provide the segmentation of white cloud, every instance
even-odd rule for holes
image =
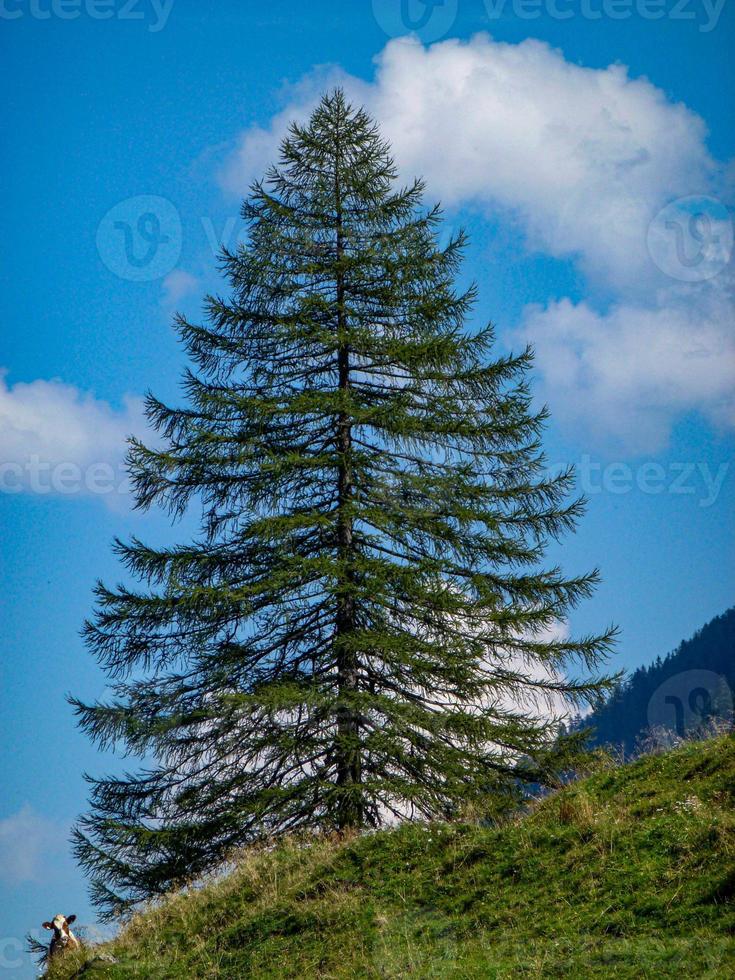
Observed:
[[[569,717],[572,707],[567,698],[552,687],[565,684],[565,672],[563,666],[540,662],[534,655],[524,654],[514,647],[495,645],[493,653],[485,658],[482,666],[489,676],[503,677],[500,688],[487,693],[487,706],[504,712],[529,713],[548,722],[564,720]],[[555,619],[547,625],[536,630],[526,629],[516,634],[516,639],[529,643],[551,644],[562,643],[571,637],[568,619]],[[492,624],[486,621],[480,612],[473,616],[453,616],[453,625],[463,633],[476,638],[485,634],[493,635],[494,631]]]
[[[166,276],[162,283],[162,289],[161,306],[167,314],[174,312],[181,301],[195,290],[199,283],[196,277],[182,269],[175,269]]]
[[[570,703],[560,692],[532,687],[533,683],[544,684],[562,684],[566,682],[563,672],[534,660],[529,660],[518,654],[513,654],[501,665],[506,669],[517,674],[532,683],[525,685],[521,684],[516,692],[504,692],[499,699],[499,703],[504,709],[514,711],[532,711],[547,721],[559,721],[567,719],[572,711]],[[544,643],[563,642],[571,637],[568,620],[558,620],[546,628],[535,634],[528,633],[526,637],[529,641]]]
[[[0,821],[0,880],[12,885],[24,882],[40,880],[44,870],[44,853],[51,849],[66,848],[68,833],[54,823],[37,814],[28,804],[15,813]]]
[[[80,493],[98,493],[109,498],[118,496],[124,482],[123,462],[126,450],[126,439],[131,434],[141,435],[145,430],[141,398],[126,397],[122,410],[116,411],[109,404],[58,380],[37,380],[8,386],[4,373],[0,370],[0,492],[11,493],[23,492],[75,494]]]
[[[735,335],[733,331],[731,302],[725,289],[709,284],[672,288],[654,297],[650,306],[623,301],[614,304],[607,313],[598,313],[586,302],[575,304],[566,298],[545,308],[527,308],[522,332],[536,347],[538,364],[543,374],[543,389],[560,419],[634,452],[653,452],[666,444],[673,417],[697,410],[718,429],[735,428]]]
[[[497,42],[484,34],[467,41],[449,40],[426,48],[414,40],[392,40],[378,58],[374,84],[334,73],[330,81],[339,81],[378,118],[404,174],[425,176],[431,193],[449,205],[472,202],[493,209],[506,209],[518,217],[532,245],[556,256],[579,255],[588,271],[628,283],[639,279],[642,266],[650,266],[645,244],[647,224],[662,205],[675,196],[712,191],[717,182],[717,169],[704,144],[706,129],[702,119],[681,104],[670,103],[663,92],[644,79],[631,79],[622,64],[593,70],[566,61],[560,52],[537,40],[528,40],[516,45]],[[303,119],[323,89],[324,75],[320,73],[313,86],[301,85],[298,99],[275,117],[269,129],[255,128],[244,132],[224,174],[225,185],[240,192],[274,160],[287,124],[292,118]]]
[[[664,442],[677,412],[693,408],[724,425],[732,422],[731,405],[722,391],[735,377],[731,340],[730,283],[722,270],[731,252],[732,234],[728,212],[715,201],[704,266],[678,266],[666,220],[649,234],[650,223],[668,202],[700,195],[727,198],[727,169],[711,158],[706,146],[706,126],[700,117],[646,80],[631,78],[622,64],[594,70],[566,61],[562,53],[535,39],[507,45],[480,34],[469,41],[449,40],[427,48],[409,38],[390,42],[377,59],[374,82],[366,83],[335,70],[304,78],[288,106],[268,126],[245,131],[221,175],[224,186],[240,193],[277,158],[278,146],[290,119],[304,119],[328,83],[341,83],[355,102],[363,103],[379,121],[406,180],[416,174],[426,177],[429,196],[455,206],[470,205],[517,224],[530,248],[577,261],[593,288],[615,299],[607,314],[595,310],[591,302],[575,305],[567,300],[527,311],[521,331],[533,337],[552,410],[567,418],[594,418],[598,434],[610,433],[632,447],[647,448]],[[696,247],[699,230],[685,228],[686,205],[681,212],[682,227]]]

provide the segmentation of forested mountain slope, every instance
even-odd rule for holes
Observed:
[[[582,720],[581,724],[592,729],[591,744],[621,746],[627,754],[634,752],[639,741],[649,728],[665,728],[680,736],[688,735],[711,719],[731,720],[735,687],[735,606],[708,623],[663,659],[659,656],[652,664],[638,668],[594,711]]]

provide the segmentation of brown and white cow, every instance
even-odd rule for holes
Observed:
[[[52,920],[41,924],[44,929],[51,930],[54,934],[51,940],[49,951],[49,958],[65,950],[79,948],[80,944],[78,940],[71,931],[69,927],[76,919],[76,915],[72,915],[67,917],[61,914],[57,914]]]

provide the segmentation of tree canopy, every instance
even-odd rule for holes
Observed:
[[[97,586],[97,614],[86,626],[86,640],[111,678],[114,695],[105,703],[74,702],[83,728],[102,747],[118,746],[143,759],[141,771],[92,781],[91,808],[76,830],[77,853],[93,880],[94,899],[111,914],[216,866],[233,848],[255,838],[296,830],[376,827],[390,820],[449,816],[471,798],[516,785],[519,759],[541,760],[557,730],[542,699],[591,700],[606,682],[596,674],[614,631],[574,639],[553,629],[594,586],[596,572],[570,577],[543,563],[547,543],[574,527],[583,503],[571,497],[573,472],[549,475],[540,440],[547,413],[532,409],[528,378],[533,354],[496,355],[492,327],[467,330],[476,291],[455,289],[465,239],[462,233],[439,245],[440,210],[424,207],[422,182],[401,186],[390,152],[373,121],[338,90],[325,96],[306,125],[292,125],[276,165],[253,188],[241,211],[249,229],[246,243],[221,257],[229,295],[207,297],[204,325],[176,321],[193,366],[184,376],[185,405],[171,408],[149,395],[146,410],[163,443],[155,449],[133,440],[129,462],[139,508],[161,505],[177,518],[193,506],[201,509],[201,533],[178,547],[155,548],[136,540],[114,544],[125,567],[141,585]],[[522,771],[538,779],[540,762]]]

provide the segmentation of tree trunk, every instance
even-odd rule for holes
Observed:
[[[351,460],[351,425],[348,413],[342,409],[338,415],[336,439],[338,455],[338,493],[337,538],[342,580],[338,584],[336,630],[338,689],[337,741],[336,752],[337,785],[347,791],[339,799],[337,825],[340,829],[362,825],[363,809],[358,788],[361,782],[361,763],[359,747],[359,717],[353,707],[344,701],[358,688],[358,666],[356,652],[350,648],[350,639],[355,630],[353,543],[352,517],[349,510],[352,494],[353,478]],[[336,249],[338,266],[336,280],[338,354],[338,384],[340,391],[347,392],[350,385],[350,366],[345,299],[344,276],[340,264],[344,254],[343,219],[341,198],[339,130],[338,129],[335,159]]]

